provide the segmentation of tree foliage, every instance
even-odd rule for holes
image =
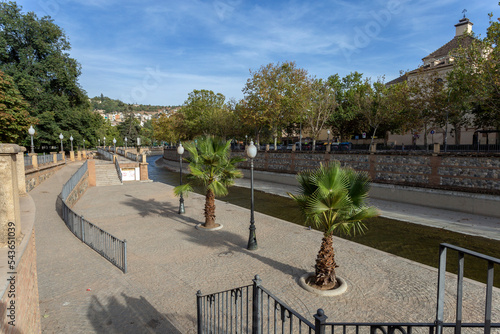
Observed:
[[[29,114],[30,107],[23,98],[17,89],[11,77],[0,71],[0,142],[14,143],[21,144],[22,140],[28,136],[28,129],[30,125],[34,125],[39,121],[31,116]]]

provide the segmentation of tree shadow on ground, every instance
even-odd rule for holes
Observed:
[[[105,305],[96,296],[92,296],[92,300],[87,312],[87,316],[95,330],[95,333],[109,334],[110,333],[129,333],[133,334],[140,333],[160,333],[183,334],[180,330],[174,326],[167,316],[159,312],[144,297],[136,298],[128,296],[123,293],[121,295],[125,302],[125,306],[114,296],[109,297]]]
[[[278,270],[295,278],[307,272],[305,269],[296,267],[292,265],[281,262],[269,257],[264,256],[258,253],[258,251],[251,251],[247,249],[248,239],[242,236],[223,229],[215,231],[207,231],[194,229],[191,231],[179,231],[180,233],[184,233],[188,238],[187,240],[198,245],[213,248],[218,248],[222,251],[219,254],[221,257],[236,253],[241,253],[259,261],[264,264]]]
[[[161,202],[154,199],[143,200],[135,197],[131,195],[124,195],[130,198],[119,203],[133,208],[138,212],[141,217],[156,216],[160,216],[166,218],[170,218],[174,220],[179,222],[184,223],[191,225],[195,225],[201,223],[194,219],[187,216],[178,214],[179,207],[178,203],[165,202]]]

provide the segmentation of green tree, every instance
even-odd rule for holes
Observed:
[[[195,144],[194,142],[187,143],[185,147],[189,154],[185,159],[189,164],[190,172],[188,176],[189,182],[174,189],[176,196],[192,190],[192,182],[202,184],[206,192],[206,198],[204,211],[205,219],[204,228],[213,228],[217,226],[215,222],[215,196],[224,196],[228,194],[228,187],[234,184],[234,179],[243,177],[241,171],[236,168],[236,164],[246,159],[239,157],[231,157],[230,153],[230,141],[225,141],[219,138],[208,137],[200,137]]]
[[[29,115],[29,106],[16,88],[14,83],[11,77],[0,71],[0,142],[22,144],[24,138],[28,137],[28,129],[30,125],[34,125],[39,121]]]
[[[499,77],[500,69],[500,51],[499,47],[500,39],[500,19],[493,20],[493,14],[489,14],[489,24],[486,37],[482,39],[473,35],[474,39],[470,45],[460,47],[453,51],[452,55],[454,60],[453,70],[448,75],[447,81],[450,92],[450,101],[456,106],[455,110],[462,114],[464,109],[470,111],[474,116],[474,124],[479,127],[489,127],[500,128],[500,81]]]
[[[82,130],[67,127],[73,122],[81,125],[82,121],[74,121],[86,117],[83,113],[89,109],[88,98],[78,82],[78,78],[81,73],[80,66],[77,61],[69,56],[70,44],[61,28],[54,24],[49,17],[38,18],[33,12],[23,14],[20,7],[14,2],[0,2],[0,69],[12,77],[23,98],[30,104],[33,116],[39,118],[39,123],[37,127],[37,140],[43,145],[53,145],[60,132],[78,131]],[[55,125],[49,122],[56,122]]]
[[[139,120],[135,118],[135,116],[131,111],[125,116],[125,120],[117,126],[118,131],[119,133],[119,137],[123,138],[127,137],[128,142],[130,146],[134,145],[137,141],[137,136],[138,138],[141,131],[141,128]]]
[[[223,94],[217,92],[217,94],[210,90],[192,90],[180,111],[183,115],[184,122],[183,126],[189,139],[201,135],[212,135],[225,136],[227,130],[225,122],[228,118],[228,111],[225,105],[225,98]]]
[[[310,104],[303,115],[304,121],[306,125],[310,130],[311,136],[313,140],[312,150],[315,151],[316,141],[327,123],[336,107],[337,107],[336,94],[335,90],[326,82],[321,79],[313,79],[310,88]]]
[[[305,223],[311,223],[323,233],[323,237],[320,249],[316,259],[314,284],[332,289],[336,283],[335,269],[337,266],[335,261],[332,236],[335,232],[348,235],[359,233],[363,233],[366,227],[363,221],[378,215],[376,208],[366,206],[365,201],[368,195],[369,187],[369,178],[365,173],[357,172],[349,168],[343,168],[337,163],[326,167],[322,165],[315,170],[302,172],[297,175],[299,186],[299,194],[295,195],[289,193],[290,197],[295,200],[305,218]]]
[[[257,122],[261,121],[271,129],[273,133],[275,148],[280,131],[291,123],[297,122],[307,105],[309,78],[306,70],[297,68],[295,62],[284,62],[275,65],[271,63],[254,72],[250,71],[251,76],[247,81],[242,91],[244,93],[248,111],[253,115],[252,118]]]

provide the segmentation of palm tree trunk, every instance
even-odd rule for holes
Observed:
[[[216,216],[215,215],[215,195],[213,191],[209,189],[208,188],[206,195],[205,207],[204,212],[205,218],[205,222],[204,226],[207,228],[212,228],[216,227],[215,220]]]
[[[317,256],[315,268],[315,284],[319,286],[323,286],[334,287],[336,283],[336,278],[335,269],[337,266],[335,262],[334,255],[335,255],[333,247],[332,233],[327,234],[325,233],[323,237],[321,247],[319,252]]]

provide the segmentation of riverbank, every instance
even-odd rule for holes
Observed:
[[[379,209],[381,216],[388,218],[411,223],[438,228],[468,235],[478,236],[486,238],[500,241],[500,218],[455,211],[428,207],[426,206],[403,203],[375,198],[370,197],[370,203]],[[264,172],[254,171],[254,189],[288,198],[287,192],[295,193],[297,185],[292,182],[296,182],[294,176]],[[154,161],[157,166],[166,168],[172,171],[178,171],[179,165],[160,157]],[[250,188],[249,171],[244,170],[245,178],[236,180],[236,186]],[[385,190],[387,193],[391,193],[392,197],[397,196],[397,188],[393,187]],[[187,172],[187,167],[184,163],[185,172]],[[274,180],[280,182],[272,182],[268,180]]]

